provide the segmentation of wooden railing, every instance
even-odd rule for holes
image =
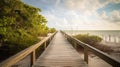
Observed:
[[[92,52],[93,53],[108,63],[114,67],[120,67],[120,62],[112,57],[106,53],[104,53],[104,52],[97,49],[93,47],[88,44],[84,43],[77,39],[69,35],[62,31],[61,31],[63,34],[74,46],[79,45],[83,47],[84,49],[84,59],[88,64],[88,51]]]
[[[45,50],[48,44],[48,42],[50,42],[56,33],[55,31],[55,33],[42,40],[38,43],[29,47],[24,50],[9,58],[1,63],[0,62],[0,67],[20,67],[18,66],[20,65],[16,66],[15,64],[22,60],[29,55],[30,55],[30,60],[31,58],[30,63],[30,67],[35,63],[36,59],[36,51],[42,44],[43,46],[43,47]],[[23,66],[21,67],[25,67],[27,66]],[[28,65],[28,67],[29,67],[29,66]]]

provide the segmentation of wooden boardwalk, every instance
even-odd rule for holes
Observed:
[[[81,58],[79,54],[72,46],[62,34],[63,33],[58,32],[54,37],[50,44],[49,45],[43,53],[37,60],[36,63],[31,67],[88,67],[87,63],[82,59]]]

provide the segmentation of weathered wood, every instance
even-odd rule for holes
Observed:
[[[31,59],[31,65],[33,65],[35,63],[36,59],[35,50],[32,52]]]
[[[81,58],[79,54],[67,40],[60,32],[58,33],[54,36],[54,37],[51,42],[43,53],[37,60],[36,63],[31,67],[43,67],[41,66],[48,67],[58,67],[56,66],[61,67],[66,67],[64,66],[69,67],[87,67],[87,63],[82,59]]]
[[[74,47],[76,50],[77,46],[77,45],[74,41]]]
[[[109,35],[109,42],[111,42],[111,35]]]
[[[119,61],[116,59],[112,57],[106,53],[104,53],[104,52],[97,49],[93,47],[88,44],[84,43],[73,37],[69,35],[62,31],[61,32],[66,35],[68,39],[70,39],[75,42],[79,45],[82,46],[85,50],[87,47],[87,51],[88,50],[96,55],[105,61],[110,64],[114,67],[120,67],[120,61]],[[85,54],[86,54],[86,53],[85,52]],[[86,57],[87,57],[87,56],[86,55]]]
[[[46,41],[44,44],[44,49],[46,49],[47,45],[46,46]]]
[[[88,50],[86,49],[84,49],[84,59],[88,64]]]
[[[29,55],[33,52],[32,56],[33,54],[33,58],[35,53],[34,52],[34,51],[45,42],[49,40],[49,38],[53,37],[56,33],[56,31],[54,34],[42,40],[38,43],[29,47],[22,51],[11,57],[4,61],[0,63],[0,67],[10,67],[24,58]],[[34,61],[35,61],[35,59],[34,57],[33,60]],[[35,62],[32,62],[32,64],[33,63]],[[32,57],[31,56],[31,58],[32,58]]]

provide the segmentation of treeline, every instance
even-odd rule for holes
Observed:
[[[10,52],[7,53],[13,54],[20,51],[20,50],[24,49],[29,46],[32,45],[37,42],[40,41],[37,37],[40,36],[46,36],[49,32],[53,32],[57,31],[53,28],[51,29],[46,26],[47,21],[44,16],[43,16],[38,12],[41,12],[41,9],[37,8],[34,7],[26,4],[22,2],[20,1],[22,0],[0,0],[0,46],[1,46],[0,48],[8,48],[6,49]]]

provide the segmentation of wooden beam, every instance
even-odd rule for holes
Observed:
[[[88,51],[85,47],[84,49],[84,62],[85,60],[88,64]]]
[[[31,66],[35,63],[36,59],[35,49],[32,53],[31,60]]]

